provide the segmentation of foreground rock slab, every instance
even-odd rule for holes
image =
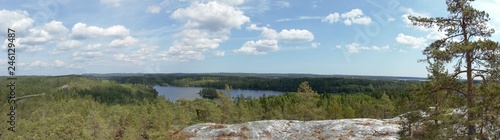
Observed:
[[[384,140],[396,140],[399,138],[398,133],[400,127],[398,118],[381,120],[377,119],[369,119],[362,118],[358,119],[325,120],[317,121],[305,121],[283,120],[269,120],[250,122],[239,124],[222,124],[208,123],[198,124],[187,127],[182,130],[183,133],[188,133],[191,140],[212,139],[260,139],[293,140],[305,140],[328,139],[356,140],[361,139]]]

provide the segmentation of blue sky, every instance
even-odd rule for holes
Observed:
[[[365,0],[350,1],[346,0],[157,0],[134,1],[130,0],[101,0],[87,1],[65,0],[52,0],[16,1],[0,0],[0,28],[5,31],[0,37],[6,38],[6,28],[16,29],[16,71],[18,75],[53,75],[95,73],[194,73],[221,72],[338,74],[353,75],[408,76],[427,77],[426,64],[416,62],[424,57],[421,52],[423,48],[445,34],[435,29],[430,29],[412,26],[405,17],[409,15],[433,17],[440,16],[447,16],[445,0],[389,0],[385,1]],[[500,0],[482,0],[472,3],[476,8],[488,12],[491,18],[490,26],[500,30]],[[6,41],[4,41],[0,58],[1,75],[7,75],[7,62]],[[491,38],[499,42],[500,36],[496,32]]]

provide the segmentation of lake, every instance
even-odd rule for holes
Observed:
[[[160,96],[163,96],[167,98],[172,101],[176,101],[177,99],[184,98],[190,100],[192,100],[196,98],[202,98],[197,93],[203,89],[204,88],[198,87],[186,87],[164,86],[154,86],[153,88],[158,92]],[[262,90],[251,90],[237,89],[233,89],[231,93],[231,98],[235,98],[241,94],[245,97],[249,97],[256,98],[263,96],[265,94],[266,96],[275,95],[281,95],[285,93],[285,92],[276,91]],[[227,91],[222,89],[218,89],[218,90],[227,94]]]

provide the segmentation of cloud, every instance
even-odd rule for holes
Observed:
[[[314,35],[310,31],[303,29],[284,29],[278,33],[276,30],[268,28],[269,27],[259,27],[254,24],[252,24],[246,28],[249,30],[255,30],[262,31],[261,36],[262,39],[269,40],[275,40],[292,43],[308,42],[314,40]]]
[[[46,48],[38,45],[33,45],[35,46],[31,46],[27,47],[26,53],[27,52],[39,52],[45,49]]]
[[[59,68],[66,67],[69,65],[65,63],[65,62],[58,59],[56,60],[55,60],[51,63],[50,63],[46,61],[38,60],[32,61],[34,62],[21,64],[19,65],[21,66],[25,67],[24,66],[30,67],[34,68],[32,67],[42,68],[55,67]]]
[[[85,46],[79,49],[82,51],[91,52],[100,50],[102,45],[100,44],[90,44]]]
[[[412,22],[407,18],[411,15],[409,14],[403,14],[401,17],[401,18],[405,24],[406,26],[407,27],[408,27],[419,30],[420,31],[430,31],[433,29],[431,28],[430,28],[422,26],[414,26]],[[437,27],[432,27],[435,28],[437,29]],[[414,16],[413,14],[412,16]]]
[[[121,0],[100,0],[101,3],[109,6],[115,7],[119,7],[121,4]]]
[[[130,62],[136,65],[142,65],[146,64],[147,61],[154,61],[156,60],[155,55],[156,52],[159,47],[157,46],[142,45],[139,49],[127,55],[122,53],[113,55],[113,57],[114,59],[119,61]]]
[[[445,32],[437,30],[439,29],[437,28],[435,28],[425,37],[429,40],[437,40],[442,39],[446,37],[447,37]]]
[[[345,46],[346,50],[347,48],[348,53],[357,53],[361,50],[360,49],[368,49],[365,47],[361,48],[358,46],[360,45],[356,43],[352,43]]]
[[[208,32],[202,30],[192,29],[185,29],[180,33],[176,35],[182,38],[179,40],[175,40],[172,45],[168,50],[168,53],[172,56],[175,61],[176,59],[176,55],[183,56],[178,58],[184,58],[178,61],[189,61],[189,54],[193,54],[193,60],[201,60],[205,57],[201,53],[209,50],[218,48],[220,43],[227,40],[228,36],[225,34],[212,34]]]
[[[426,45],[427,39],[426,39],[422,37],[419,38],[411,36],[405,35],[402,33],[400,33],[395,39],[397,43],[405,45],[410,47],[413,48],[417,49],[422,47]]]
[[[0,28],[5,30],[8,28],[18,31],[22,31],[26,30],[33,25],[34,21],[31,17],[30,19],[28,12],[24,11],[17,10],[15,11],[4,10],[0,10]]]
[[[360,46],[358,43],[353,43],[346,45],[345,48],[346,49],[348,53],[352,54],[362,52],[360,51],[365,50],[382,51],[388,50],[391,48],[388,45],[380,47],[379,46],[365,47]],[[339,45],[337,45],[336,48],[341,48],[341,46]]]
[[[263,27],[262,30],[261,37],[264,39],[270,39],[275,40],[279,38],[280,36],[280,35],[276,30],[267,28],[268,27]]]
[[[311,42],[311,47],[316,48],[321,44],[317,42],[313,42],[312,44]]]
[[[316,16],[301,16],[299,17],[294,19],[286,18],[276,20],[276,22],[280,22],[293,21],[307,20],[318,19],[324,19],[324,17]]]
[[[290,3],[287,1],[276,1],[275,4],[277,7],[282,8],[290,7]]]
[[[123,39],[116,39],[112,41],[109,45],[110,47],[119,48],[127,48],[132,46],[138,43],[139,41],[139,40],[134,38],[130,36],[128,36]]]
[[[223,51],[217,51],[213,54],[216,56],[224,56],[225,54],[225,52]]]
[[[68,31],[68,29],[59,21],[51,21],[51,22],[44,24],[44,26],[28,29],[28,34],[27,34],[23,37],[19,38],[20,42],[19,42],[21,46],[24,45],[38,45],[52,41],[59,40],[67,35]]]
[[[344,24],[349,25],[353,24],[351,23],[366,25],[370,24],[372,22],[371,19],[363,14],[362,10],[358,9],[354,9],[350,11],[341,15],[342,18],[345,19],[344,22]]]
[[[50,51],[49,50],[49,54],[59,54],[76,49],[77,48],[84,46],[84,43],[81,42],[77,40],[65,40],[63,41],[58,43],[55,48]]]
[[[361,17],[357,18],[347,19],[344,20],[344,24],[349,25],[351,25],[353,23],[358,24],[367,25],[371,23],[371,19],[368,17]]]
[[[246,41],[240,49],[232,50],[237,53],[248,54],[267,54],[267,52],[276,51],[280,49],[278,42],[295,43],[309,42],[314,40],[314,35],[310,31],[303,29],[284,29],[278,33],[276,30],[265,27],[259,27],[255,24],[252,24],[246,27],[247,30],[254,30],[261,31],[261,36],[260,34],[261,39],[256,41]],[[320,44],[315,44],[318,45]]]
[[[394,19],[396,18],[391,17],[390,16],[387,20],[391,22],[396,20]]]
[[[55,60],[54,62],[54,66],[58,67],[62,67],[66,65],[66,63],[60,60]]]
[[[406,27],[410,27],[414,29],[416,29],[422,31],[430,31],[434,29],[430,28],[429,28],[421,26],[414,26],[412,22],[408,18],[409,16],[424,17],[431,17],[428,13],[420,12],[418,12],[414,10],[411,8],[401,8],[401,9],[405,14],[402,15],[401,18],[404,23],[405,23]],[[434,26],[436,27],[432,27],[436,29],[439,27]]]
[[[496,23],[496,24],[500,24],[500,9],[497,7],[500,7],[500,1],[496,0],[483,0],[479,1],[475,1],[471,3],[473,6],[479,10],[483,10],[489,14],[492,21]]]
[[[342,18],[353,18],[358,17],[363,15],[363,14],[362,10],[358,9],[352,9],[352,10],[348,12],[341,15]]]
[[[73,60],[80,61],[82,61],[86,59],[92,59],[97,57],[102,56],[102,53],[98,51],[77,51],[72,54],[73,58]]]
[[[50,41],[53,37],[46,31],[40,28],[34,28],[28,30],[28,34],[26,37],[20,38],[18,39],[20,40],[19,43],[21,44],[25,44],[32,45],[44,43]]]
[[[230,5],[240,5],[244,3],[246,1],[242,0],[214,0],[212,1],[216,1],[220,3],[224,3]]]
[[[427,13],[422,12],[418,12],[414,10],[411,8],[406,8],[402,7],[401,10],[406,13],[413,16],[422,17],[429,17],[431,16]]]
[[[302,30],[294,29],[286,30],[287,29],[283,30],[279,33],[279,40],[286,42],[306,42],[314,40],[314,36],[312,33],[307,30]]]
[[[372,46],[371,49],[374,50],[380,51],[385,50],[389,50],[390,48],[387,44],[386,46],[380,47],[376,46]]]
[[[239,49],[238,49],[234,51],[238,53],[249,54],[255,54],[253,55],[265,54],[268,52],[272,51],[276,51],[279,50],[278,41],[276,40],[260,40],[256,41],[248,41]]]
[[[339,13],[332,13],[334,14],[329,14],[329,15],[322,19],[322,23],[323,22],[333,23],[339,21],[340,16]]]
[[[371,18],[363,14],[362,10],[360,9],[353,9],[350,11],[342,14],[336,13],[337,12],[328,15],[322,19],[322,22],[326,22],[331,23],[337,22],[343,19],[343,23],[346,25],[358,24],[363,25],[367,25],[371,24],[372,21]]]
[[[255,24],[251,24],[245,28],[248,30],[262,30],[264,28],[268,28],[266,27],[259,27]]]
[[[43,30],[47,31],[49,34],[54,35],[60,35],[57,37],[61,37],[67,34],[69,30],[63,25],[61,21],[56,21],[54,20],[50,22],[45,24],[43,27]]]
[[[153,6],[155,5],[151,6],[148,6],[147,10],[146,11],[146,12],[151,13],[152,13],[156,14],[160,12],[161,8],[158,6]]]
[[[178,10],[174,11],[170,17],[175,19],[186,20],[187,22],[184,27],[202,29],[211,31],[216,32],[227,31],[232,28],[239,28],[243,24],[250,21],[250,18],[244,15],[243,12],[238,10],[231,6],[213,1],[205,4],[203,3],[195,2],[186,8],[176,9]]]
[[[219,44],[229,39],[230,30],[234,28],[239,29],[245,23],[250,22],[250,18],[244,15],[244,13],[230,5],[226,4],[228,1],[224,1],[225,3],[221,3],[216,1],[211,1],[207,3],[194,2],[188,7],[175,10],[170,16],[171,18],[186,22],[183,31],[175,35],[176,39],[167,51],[162,53],[163,60],[186,61],[193,60],[204,60],[203,52],[218,48]],[[238,4],[244,1],[232,1],[232,4]]]
[[[419,31],[425,32],[429,33],[424,37],[415,37],[407,35],[405,35],[401,33],[396,37],[396,42],[403,45],[408,46],[412,48],[419,48],[426,47],[428,41],[438,40],[446,37],[446,33],[443,31],[439,31],[439,27],[435,26],[430,27],[418,26],[414,26],[412,22],[408,19],[409,16],[424,17],[432,17],[427,13],[414,11],[412,8],[402,8],[400,9],[406,13],[401,16],[402,21],[405,23],[406,27],[409,27]]]
[[[471,3],[473,7],[477,8],[479,10],[483,10],[487,13],[488,13],[491,20],[490,19],[489,25],[490,27],[495,29],[496,32],[493,34],[492,38],[497,40],[500,39],[499,30],[497,29],[500,29],[500,7],[500,1],[496,0],[482,0],[480,1],[475,1]]]
[[[46,67],[50,66],[49,63],[43,61],[37,60],[29,64],[30,67]]]
[[[73,55],[72,53],[73,60],[80,61],[86,60],[93,59],[97,57],[99,57],[103,55],[100,48],[101,48],[102,45],[100,44],[90,44],[81,48],[77,51],[73,52]]]
[[[56,21],[52,21],[48,23],[47,23],[43,26],[36,27],[28,29],[27,28],[25,32],[20,31],[22,32],[17,31],[17,32],[22,34],[22,36],[18,36],[15,41],[14,44],[18,47],[16,47],[18,52],[39,52],[45,49],[44,44],[53,41],[58,41],[62,38],[66,32],[67,34],[67,29],[63,26],[62,26],[61,22]],[[7,41],[3,43],[7,44]],[[4,50],[7,47],[3,47]]]
[[[91,38],[101,38],[105,37],[110,38],[124,38],[130,35],[130,30],[121,25],[115,25],[106,29],[95,26],[88,26],[84,23],[78,22],[72,27],[71,32],[72,30],[71,36],[72,38],[80,40]]]

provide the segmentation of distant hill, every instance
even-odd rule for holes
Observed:
[[[108,79],[112,77],[116,77],[147,76],[191,76],[189,75],[198,76],[226,76],[245,77],[249,77],[268,78],[272,79],[283,78],[345,78],[362,79],[385,80],[393,80],[416,81],[427,81],[427,78],[417,77],[412,77],[390,76],[380,76],[358,75],[330,75],[308,74],[286,73],[287,74],[277,73],[115,73],[105,74],[87,73],[82,75],[86,77],[91,77],[101,79]]]

